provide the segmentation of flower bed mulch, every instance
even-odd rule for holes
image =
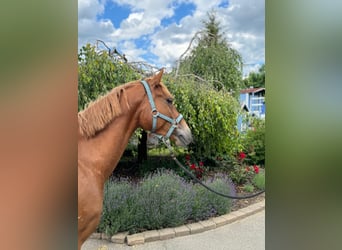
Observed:
[[[231,211],[235,211],[253,204],[259,202],[263,200],[265,200],[265,193],[264,193],[255,197],[246,199],[238,200],[234,200],[233,207],[232,205]],[[245,192],[241,190],[241,187],[236,187],[236,194],[239,196],[250,195],[250,193]]]

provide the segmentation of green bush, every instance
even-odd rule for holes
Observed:
[[[103,95],[115,87],[121,84],[134,80],[139,79],[141,76],[132,69],[129,65],[120,62],[116,60],[105,51],[101,53],[97,53],[95,46],[88,44],[80,49],[78,56],[78,111],[83,110],[88,103],[97,99],[101,95]]]
[[[195,196],[193,202],[192,211],[192,215],[191,219],[197,221],[207,219],[216,215],[220,215],[228,213],[230,211],[232,203],[231,199],[228,199],[218,195],[206,189],[202,186],[198,184],[194,185]],[[212,179],[204,181],[204,183],[213,189],[219,192],[229,195],[235,195],[235,191],[232,182],[228,178],[221,175],[215,175]]]
[[[263,172],[259,172],[261,173],[256,174],[253,179],[252,181],[255,186],[259,189],[265,189],[265,173]]]
[[[247,184],[243,186],[243,190],[246,192],[250,192],[250,193],[254,191],[254,186],[251,184]]]
[[[119,231],[124,231],[131,230],[136,227],[135,218],[136,209],[134,187],[131,183],[126,180],[117,180],[114,182],[106,182],[104,190],[104,198],[102,215],[98,229],[102,232],[109,234],[113,234]]]
[[[170,171],[164,170],[155,173],[144,178],[142,182],[136,190],[138,199],[136,200],[137,210],[137,215],[139,219],[138,225],[140,228],[151,229],[158,229],[170,226],[177,226],[185,223],[191,212],[192,189],[190,184],[185,182],[182,178]]]
[[[190,145],[190,149],[195,158],[200,159],[206,158],[211,159],[223,155],[233,155],[240,148],[239,134],[237,128],[237,118],[239,110],[239,105],[237,100],[229,92],[222,90],[218,92],[212,84],[204,84],[193,78],[175,78],[171,76],[164,76],[164,82],[175,97],[175,105],[178,111],[183,114],[184,118],[189,126],[194,138],[194,144]]]
[[[149,175],[162,167],[164,169],[171,170],[180,175],[180,169],[173,159],[170,157],[150,156],[149,155],[148,159],[141,163],[138,170],[139,176],[143,177]]]
[[[245,162],[251,165],[257,164],[255,165],[265,165],[265,120],[263,119],[254,118],[251,122],[252,129],[248,130],[246,134],[245,139],[244,145],[246,149],[248,152],[248,156]]]

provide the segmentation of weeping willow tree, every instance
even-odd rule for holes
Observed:
[[[179,74],[193,74],[209,81],[213,81],[217,89],[220,90],[224,88],[229,91],[233,92],[237,95],[242,85],[242,57],[236,50],[231,47],[221,30],[220,23],[217,19],[215,11],[207,12],[207,20],[203,20],[204,29],[195,34],[200,34],[195,38],[196,45],[193,47],[185,58],[181,60],[179,68]]]

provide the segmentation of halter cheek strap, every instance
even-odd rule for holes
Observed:
[[[143,85],[147,94],[148,99],[151,107],[152,117],[152,127],[151,132],[155,134],[159,139],[162,139],[167,140],[172,134],[174,130],[183,118],[182,114],[179,114],[177,118],[175,119],[169,117],[159,112],[158,111],[155,105],[153,98],[152,93],[148,84],[145,80],[140,80]],[[171,125],[166,135],[160,135],[155,133],[157,125],[157,121],[158,117],[165,120],[171,124]]]

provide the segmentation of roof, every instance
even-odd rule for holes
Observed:
[[[262,91],[265,91],[265,88],[251,88],[253,87],[245,89],[244,89],[240,91],[241,94],[248,93],[254,93]]]

